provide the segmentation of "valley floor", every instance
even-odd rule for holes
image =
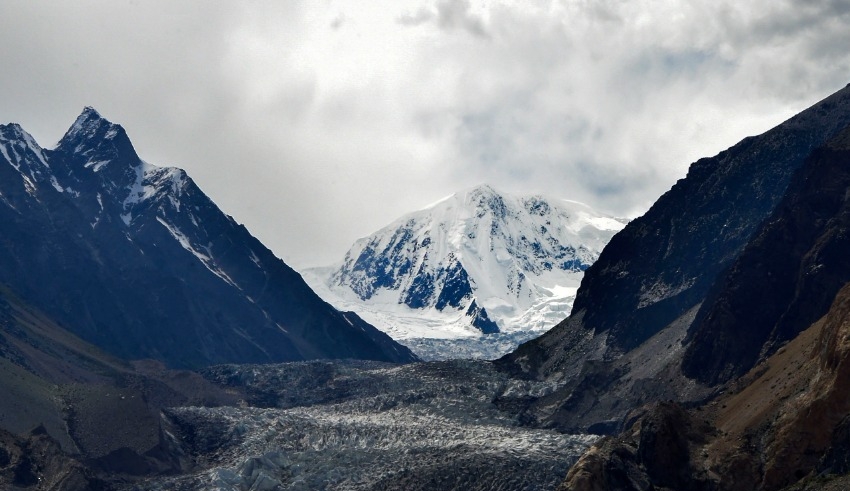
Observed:
[[[596,439],[590,435],[564,435],[554,431],[525,426],[516,408],[524,398],[543,394],[555,389],[545,383],[511,380],[485,362],[455,361],[423,363],[400,366],[366,362],[311,362],[261,366],[228,366],[211,368],[204,375],[213,381],[245,391],[246,399],[242,407],[188,407],[165,410],[163,422],[172,455],[179,455],[184,472],[178,476],[162,477],[128,485],[127,490],[239,490],[270,489],[303,490],[327,489],[342,490],[555,490],[579,455]]]

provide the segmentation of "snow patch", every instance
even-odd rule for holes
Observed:
[[[5,160],[9,162],[16,170],[19,170],[19,166],[14,162],[12,160],[5,146],[6,145],[0,145],[0,154],[2,154]]]
[[[182,170],[175,168],[163,168],[155,166],[141,160],[135,169],[135,179],[127,188],[127,196],[121,205],[124,212],[121,216],[122,220],[128,225],[132,222],[132,209],[139,204],[159,196],[165,196],[176,211],[180,213],[181,205],[180,198],[187,185],[187,179],[185,174]],[[193,221],[197,226],[197,221],[192,216]]]
[[[262,265],[260,259],[257,255],[253,250],[249,250],[249,254],[250,258],[254,264],[261,268],[262,268]],[[194,221],[194,216],[193,218],[193,223]]]
[[[51,185],[59,192],[61,193],[65,191],[65,190],[59,183],[55,177],[55,176],[51,175],[50,178]]]
[[[182,233],[175,227],[169,224],[162,217],[156,217],[157,221],[168,230],[170,234],[174,237],[183,248],[194,255],[207,269],[227,283],[234,287],[239,288],[237,284],[223,271],[216,267],[214,260],[208,246],[203,248],[206,254],[193,247],[188,237]],[[124,223],[128,223],[129,217]],[[124,214],[121,218],[124,219]]]
[[[105,165],[109,163],[110,162],[106,160],[103,160],[99,161],[90,161],[85,164],[84,163],[84,168],[89,168],[95,173],[100,171]]]

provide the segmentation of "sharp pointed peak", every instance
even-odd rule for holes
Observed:
[[[123,128],[119,125],[111,122],[102,116],[96,109],[91,106],[86,106],[59,142],[58,147],[61,147],[67,143],[73,142],[74,146],[80,145],[81,141],[98,138],[107,139],[112,139],[122,136],[126,139],[126,134]]]
[[[100,114],[94,107],[90,106],[85,106],[80,116],[82,117],[85,116],[89,117],[102,118]]]
[[[8,138],[19,138],[25,135],[29,135],[23,128],[20,124],[16,123],[10,123],[6,124],[0,124],[0,134]]]
[[[77,128],[91,127],[93,125],[97,125],[106,124],[111,125],[112,123],[107,120],[92,106],[86,106],[82,111],[70,128],[69,132]]]
[[[84,108],[78,117],[78,121],[80,119],[91,121],[99,121],[106,124],[114,124],[108,120],[96,109],[92,106],[85,106]]]

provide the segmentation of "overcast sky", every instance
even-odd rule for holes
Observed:
[[[508,192],[539,193],[582,201],[602,211],[632,217],[641,214],[700,157],[716,154],[746,136],[761,133],[850,82],[850,0],[718,0],[414,1],[386,0],[340,1],[65,1],[4,0],[0,8],[0,122],[19,122],[45,147],[53,147],[85,105],[92,105],[105,117],[124,126],[142,158],[153,164],[183,167],[213,200],[296,269],[339,261],[354,240],[460,189],[485,182]]]

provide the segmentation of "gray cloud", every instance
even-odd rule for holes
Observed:
[[[626,216],[640,213],[684,174],[690,162],[726,148],[747,135],[762,132],[850,81],[850,1],[616,1],[486,2],[459,0],[339,2],[256,2],[226,5],[201,1],[116,2],[92,0],[70,3],[37,0],[0,3],[0,120],[20,122],[44,145],[53,145],[84,105],[94,105],[107,117],[125,126],[143,158],[154,164],[183,166],[219,205],[297,268],[338,260],[351,243],[407,211],[414,210],[466,186],[487,182],[509,191],[546,193],[587,202],[597,208]]]
[[[421,7],[414,13],[404,13],[397,17],[397,22],[406,26],[417,26],[432,22],[436,24],[439,28],[447,31],[462,30],[481,38],[489,38],[489,34],[481,17],[473,12],[469,0],[442,0],[432,8]]]
[[[439,26],[444,29],[463,29],[476,36],[485,37],[489,36],[482,20],[470,11],[471,6],[469,0],[446,0],[437,4],[437,21]]]
[[[429,22],[435,19],[436,17],[435,13],[431,10],[424,8],[420,8],[414,13],[407,12],[398,16],[396,20],[400,24],[406,26],[418,26]]]

